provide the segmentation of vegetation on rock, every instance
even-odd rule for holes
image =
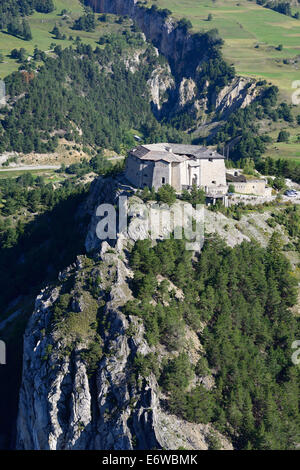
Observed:
[[[190,421],[201,422],[212,421],[220,431],[230,436],[238,449],[294,449],[299,417],[297,405],[299,370],[292,364],[290,347],[299,330],[299,323],[289,308],[296,302],[296,282],[290,273],[289,263],[281,253],[278,237],[274,233],[266,250],[256,244],[244,242],[232,249],[225,246],[221,240],[207,241],[198,260],[192,261],[182,242],[174,240],[163,241],[152,247],[150,241],[137,241],[131,256],[131,265],[134,270],[134,289],[136,300],[128,302],[125,312],[142,318],[146,328],[146,337],[150,345],[164,344],[171,353],[176,351],[180,354],[162,365],[158,376],[162,387],[169,395],[169,410]],[[207,375],[203,366],[194,368],[183,351],[185,324],[196,331],[203,345],[210,370],[214,370],[215,388],[208,390],[202,385],[188,387],[194,374]],[[177,299],[170,291],[161,303],[161,289],[155,281],[158,274],[165,276],[184,292],[184,301]]]

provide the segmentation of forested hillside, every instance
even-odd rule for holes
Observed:
[[[237,3],[230,0],[218,2],[196,3],[192,0],[186,0],[180,3],[167,0],[149,1],[136,4],[133,9],[130,0],[121,5],[117,2],[99,2],[95,0],[86,0],[86,4],[90,5],[96,12],[122,14],[129,14],[147,36],[168,59],[177,81],[177,90],[182,104],[180,109],[165,106],[166,114],[176,128],[190,134],[194,143],[200,143],[204,145],[217,145],[219,149],[235,161],[241,158],[253,158],[257,160],[266,153],[270,156],[287,158],[297,161],[299,154],[299,109],[291,100],[293,82],[296,78],[298,46],[294,34],[297,30],[297,18],[291,18],[247,0]]]
[[[20,63],[19,70],[5,79],[8,93],[8,106],[0,111],[0,151],[14,151],[26,154],[33,152],[42,153],[54,152],[62,137],[73,145],[81,144],[92,154],[100,148],[108,148],[120,153],[134,145],[133,130],[137,130],[145,141],[190,141],[217,146],[220,152],[224,152],[234,161],[244,158],[259,159],[276,140],[287,147],[291,140],[297,140],[296,131],[298,116],[293,108],[282,100],[279,89],[265,80],[245,84],[244,98],[249,104],[226,115],[217,105],[219,98],[235,79],[235,68],[223,58],[224,41],[215,27],[205,32],[192,31],[192,22],[182,17],[175,26],[174,33],[180,37],[191,31],[194,45],[193,49],[175,64],[171,50],[169,60],[176,84],[176,90],[168,86],[169,77],[160,79],[160,66],[167,63],[162,57],[156,57],[152,47],[144,43],[137,24],[131,24],[117,34],[107,34],[100,37],[96,48],[72,36],[72,45],[65,49],[58,42],[46,53],[36,47],[32,56],[28,56],[25,48],[13,49],[10,55]],[[88,8],[74,23],[68,12],[55,14],[59,21],[52,30],[53,38],[59,41],[63,40],[60,24],[67,24],[80,34],[92,30],[99,24],[103,24],[109,31],[113,24],[121,25],[125,19],[121,17],[108,19],[108,15],[96,16]],[[155,119],[150,109],[149,80],[155,89],[157,85],[152,74],[155,69],[159,86],[165,87],[164,102]],[[146,50],[135,73],[128,72],[125,56],[141,49]],[[144,5],[140,9],[147,15],[158,14],[163,21],[170,16],[170,10]],[[186,95],[187,77],[192,77],[190,99]],[[227,101],[235,101],[234,88]],[[205,58],[204,62],[198,67],[200,58]],[[247,96],[247,88],[255,90]]]
[[[6,80],[7,92],[11,97],[12,105],[1,110],[2,115],[0,131],[0,151],[14,151],[28,153],[33,152],[49,152],[54,150],[58,142],[58,135],[63,136],[68,140],[90,146],[94,149],[99,147],[110,148],[120,152],[122,147],[129,148],[135,144],[130,129],[139,129],[148,141],[182,141],[188,137],[166,125],[162,126],[157,122],[151,111],[149,91],[147,83],[155,66],[160,62],[150,46],[142,54],[142,64],[135,73],[130,72],[124,62],[122,44],[129,40],[132,47],[145,47],[138,34],[121,38],[107,39],[108,43],[103,50],[99,47],[94,50],[88,45],[78,45],[76,49],[70,48],[62,50],[58,45],[54,51],[56,57],[43,57],[44,64],[37,72],[24,70],[8,76]]]
[[[43,13],[48,13],[54,10],[54,5],[53,0],[0,0],[0,29],[4,29],[7,25],[16,20],[21,16],[27,16],[31,14],[35,11]]]
[[[299,335],[299,324],[289,308],[296,302],[296,282],[291,275],[289,263],[280,252],[280,241],[275,233],[266,250],[253,243],[244,243],[232,249],[226,247],[221,240],[207,241],[197,261],[192,263],[190,253],[185,251],[183,243],[173,240],[163,241],[152,247],[150,241],[137,241],[131,256],[131,265],[134,270],[133,288],[137,299],[126,304],[125,313],[142,318],[146,328],[146,338],[150,345],[158,347],[160,343],[171,352],[177,351],[179,355],[159,363],[156,356],[137,357],[136,362],[137,371],[146,377],[152,370],[156,375],[163,390],[167,393],[169,410],[192,422],[213,422],[217,429],[228,435],[238,449],[293,449],[299,438],[298,384],[300,370],[291,363],[291,344]],[[188,358],[184,335],[185,325],[197,332],[205,352],[194,367]],[[184,300],[171,294],[167,279],[183,290]],[[216,386],[208,389],[198,379],[212,375]],[[157,275],[163,276],[164,282],[157,283]]]
[[[0,153],[6,166],[33,154],[36,159],[52,153],[61,167],[43,176],[26,173],[0,179],[0,272],[1,338],[7,343],[7,365],[1,369],[0,408],[0,448],[16,448],[17,435],[20,448],[101,448],[156,449],[167,448],[179,448],[177,433],[186,434],[184,444],[211,449],[295,449],[299,443],[299,368],[291,361],[293,341],[299,339],[298,295],[300,239],[300,214],[297,206],[280,201],[287,176],[300,184],[300,166],[282,159],[263,158],[269,144],[299,144],[300,113],[285,99],[281,77],[273,79],[274,67],[288,68],[272,22],[272,59],[260,70],[246,67],[238,54],[245,38],[249,52],[264,60],[267,49],[261,18],[256,25],[256,11],[282,22],[291,34],[283,39],[283,50],[290,44],[289,58],[298,51],[295,33],[296,12],[280,2],[216,1],[201,2],[164,0],[140,2],[132,19],[111,12],[112,3],[87,0],[65,9],[55,0],[0,0],[0,28],[7,44],[18,44],[0,55],[1,71],[9,69],[13,60],[14,74],[5,73],[7,102],[0,110]],[[232,159],[227,164],[244,168],[244,176],[258,177],[254,169],[275,177],[267,182],[279,192],[275,201],[256,207],[241,205],[207,207],[205,243],[200,253],[188,252],[182,240],[139,240],[142,222],[131,215],[132,232],[118,234],[116,242],[101,244],[96,235],[96,207],[103,203],[118,207],[120,193],[141,201],[173,204],[178,196],[171,186],[134,192],[121,177],[123,155],[138,143],[169,142],[203,144],[225,153]],[[179,198],[194,205],[205,203],[205,191],[195,187],[190,191],[184,190]],[[66,167],[60,148],[82,153],[85,157]],[[23,337],[29,317],[32,321],[25,337],[25,358],[21,396]],[[110,11],[94,13],[87,5],[97,10],[101,2]],[[20,408],[26,419],[16,424],[20,395]],[[215,233],[220,220],[224,241]],[[188,430],[200,434],[192,443]],[[117,153],[114,164],[105,156]]]

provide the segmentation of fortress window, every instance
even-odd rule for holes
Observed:
[[[213,158],[209,158],[209,162],[213,162]]]
[[[162,184],[165,184],[165,177],[162,177]]]
[[[212,184],[216,184],[216,181],[214,180],[213,179]]]

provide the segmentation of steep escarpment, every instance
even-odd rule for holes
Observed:
[[[174,88],[166,81],[166,89],[172,89],[171,100],[164,102],[164,109],[159,109],[159,115],[175,115],[179,112],[185,116],[177,122],[178,126],[186,129],[192,127],[192,120],[202,123],[207,120],[205,114],[216,110],[219,118],[223,118],[240,107],[244,107],[251,103],[257,95],[255,80],[234,79],[234,71],[223,59],[220,50],[222,42],[216,30],[209,31],[204,33],[191,33],[187,26],[184,22],[178,22],[171,16],[169,11],[146,7],[136,0],[115,1],[101,0],[88,0],[85,2],[97,12],[110,13],[130,16],[142,30],[148,41],[151,41],[161,54],[165,56],[169,63],[176,82]]]
[[[217,112],[224,118],[229,114],[236,110],[245,108],[253,102],[258,95],[259,91],[254,80],[247,78],[237,77],[228,85],[227,85],[218,93],[215,96],[214,104]]]
[[[136,239],[145,238],[147,233],[137,214],[131,208],[131,219],[127,234],[123,232],[118,233],[117,238],[111,245],[97,237],[96,231],[99,220],[94,211],[102,203],[118,204],[120,196],[132,196],[132,190],[115,180],[99,178],[92,187],[90,195],[81,211],[91,213],[92,217],[86,241],[86,248],[91,255],[78,257],[76,263],[60,274],[57,286],[46,288],[37,298],[34,312],[27,327],[24,340],[23,374],[19,410],[17,448],[22,449],[176,449],[208,449],[213,435],[217,436],[222,448],[231,448],[231,444],[209,424],[192,424],[166,411],[163,404],[164,398],[154,373],[140,374],[136,364],[137,358],[146,357],[154,351],[145,338],[143,321],[134,315],[126,315],[123,311],[124,305],[133,298],[130,285],[133,274],[128,263],[128,256]],[[191,353],[198,355],[197,348],[190,347]]]
[[[184,28],[178,27],[177,22],[170,16],[165,15],[156,10],[143,7],[137,0],[116,0],[112,1],[108,0],[88,0],[84,3],[91,5],[95,12],[106,13],[111,13],[121,15],[129,15],[137,24],[146,36],[147,40],[151,41],[168,60],[172,66],[177,75],[181,75],[190,76],[194,74],[196,68],[201,60],[205,60],[206,56],[200,57],[196,57],[202,42],[204,47],[205,38],[197,38],[187,32]]]
[[[24,337],[24,358],[17,433],[17,448],[22,449],[184,449],[238,448],[281,449],[294,448],[298,417],[298,375],[290,358],[290,346],[298,334],[297,319],[290,308],[296,303],[296,282],[291,266],[281,251],[282,243],[290,249],[293,243],[281,223],[290,228],[287,209],[280,215],[274,207],[272,212],[236,214],[236,220],[210,210],[204,211],[206,241],[199,255],[186,246],[186,241],[167,237],[169,226],[168,207],[149,201],[142,204],[144,193],[138,194],[120,178],[98,178],[93,184],[89,195],[79,212],[91,215],[85,244],[88,255],[78,256],[76,262],[60,274],[56,284],[45,288],[38,297]],[[121,221],[125,207],[128,212],[128,228],[117,222],[116,237],[108,242],[101,237],[104,217],[109,214]],[[197,215],[203,222],[203,213],[190,212],[189,223],[198,222]],[[154,210],[150,232],[147,215]],[[277,377],[286,372],[287,379],[282,383]],[[176,201],[179,210],[184,201]]]

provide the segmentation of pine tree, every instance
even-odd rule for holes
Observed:
[[[22,35],[26,41],[30,41],[32,39],[32,35],[30,26],[28,22],[24,19],[23,18],[22,25]]]
[[[8,33],[14,36],[17,36],[22,35],[23,31],[20,24],[19,19],[19,17],[15,18],[8,24],[7,29]]]

